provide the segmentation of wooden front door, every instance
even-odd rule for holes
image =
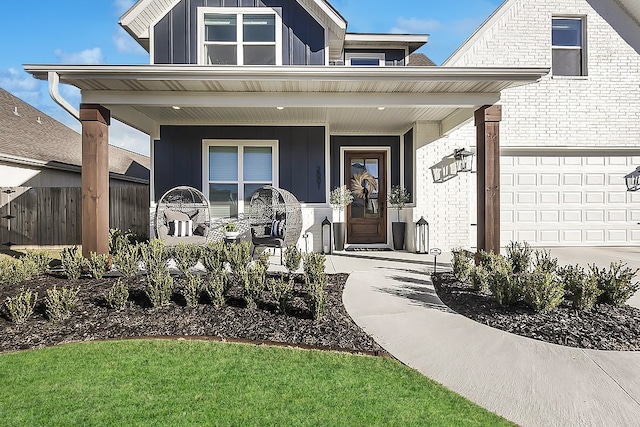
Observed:
[[[347,151],[345,155],[345,183],[352,192],[354,199],[353,203],[346,209],[347,237],[347,243],[354,244],[367,244],[386,243],[386,152],[364,151],[351,152]]]

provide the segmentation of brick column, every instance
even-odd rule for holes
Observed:
[[[480,107],[475,113],[475,123],[477,130],[477,244],[478,250],[492,251],[500,254],[500,151],[499,124],[502,118],[502,107],[498,105]]]
[[[108,127],[110,123],[110,111],[102,106],[95,104],[80,104],[80,120],[82,124],[82,253],[86,258],[93,252],[104,254],[108,254],[109,222],[109,176]]]

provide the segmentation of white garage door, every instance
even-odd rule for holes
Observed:
[[[536,246],[634,246],[640,243],[640,192],[627,192],[623,177],[640,165],[640,158],[607,154],[573,155],[503,155],[501,159],[501,232],[502,244],[506,246],[511,241],[526,241]]]

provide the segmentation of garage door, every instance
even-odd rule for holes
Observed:
[[[586,155],[578,154],[552,156],[528,155],[503,155],[501,159],[501,236],[503,245],[513,241],[525,241],[537,246],[634,246],[640,243],[640,192],[627,192],[623,177],[640,164],[640,158],[607,154]]]

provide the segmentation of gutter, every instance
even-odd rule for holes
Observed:
[[[58,73],[54,71],[48,71],[49,92],[51,97],[54,101],[75,118],[80,122],[80,115],[78,111],[65,99],[60,95],[59,90],[60,77]]]

